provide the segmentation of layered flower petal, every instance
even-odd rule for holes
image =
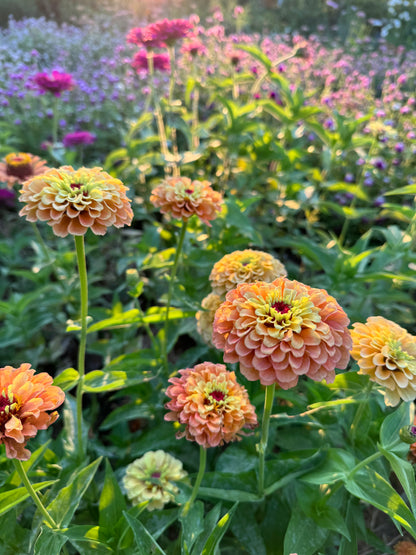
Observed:
[[[0,369],[0,442],[6,446],[6,457],[27,460],[30,456],[30,451],[25,448],[27,442],[31,437],[35,437],[39,429],[47,429],[58,417],[58,412],[47,413],[47,411],[55,409],[62,404],[65,398],[64,392],[58,387],[52,385],[53,379],[48,373],[35,374],[35,370],[28,363],[24,363],[18,368],[7,366]]]
[[[211,225],[209,222],[217,217],[218,213],[221,209],[223,202],[221,194],[213,190],[210,183],[207,181],[192,180],[187,177],[168,177],[152,191],[150,198],[150,202],[156,207],[160,208],[161,212],[177,219],[188,220],[191,216],[195,214],[207,225]]]
[[[291,281],[282,276],[270,283],[260,282],[248,284],[241,284],[227,293],[225,302],[219,307],[216,313],[213,326],[213,344],[224,351],[224,362],[239,362],[241,371],[250,381],[259,380],[263,386],[276,383],[285,390],[296,385],[300,376],[305,375],[314,380],[332,382],[335,377],[335,368],[344,369],[348,364],[351,345],[351,337],[348,329],[349,319],[335,299],[322,289],[315,289],[296,281]]]
[[[370,380],[380,384],[386,389],[385,398],[386,405],[395,406],[402,400],[407,401],[413,401],[416,397],[416,338],[395,323],[382,317],[369,317],[365,323],[354,323],[352,333],[353,344],[351,355],[357,362],[360,369],[359,373],[370,376]]]
[[[129,499],[136,505],[145,501],[150,501],[145,507],[150,511],[157,509],[162,509],[165,504],[174,500],[175,495],[180,491],[174,482],[181,480],[188,474],[183,469],[181,461],[161,450],[147,452],[143,457],[137,459],[126,468],[126,473],[123,479],[123,484]]]
[[[28,179],[41,174],[50,169],[46,165],[46,161],[37,156],[27,153],[20,152],[18,153],[11,153],[6,156],[0,164],[0,181],[5,182],[10,190],[15,183],[22,183]]]
[[[265,252],[249,249],[241,251],[235,251],[226,255],[214,264],[213,268],[209,277],[213,292],[218,295],[223,295],[234,288],[241,283],[250,283],[258,280],[261,281],[270,282],[279,277],[287,275],[286,269],[282,263],[271,255]]]
[[[126,195],[128,188],[123,185],[121,181],[111,176],[98,167],[92,168],[80,168],[75,170],[70,166],[63,166],[58,169],[52,169],[37,177],[33,177],[24,183],[19,200],[25,204],[19,214],[26,217],[28,221],[34,222],[38,220],[47,222],[52,228],[56,235],[63,237],[69,234],[76,235],[84,235],[89,228],[97,235],[104,235],[110,226],[122,227],[131,223],[133,216],[130,201]]]
[[[185,436],[189,441],[194,441],[206,448],[241,439],[243,428],[252,429],[257,426],[257,419],[254,408],[249,401],[246,389],[237,382],[234,372],[229,372],[224,365],[205,362],[191,368],[187,368],[179,371],[180,377],[173,377],[168,381],[172,384],[167,388],[166,395],[172,399],[165,405],[171,412],[165,415],[165,420],[176,421],[185,425],[185,431],[177,434],[178,438]]]

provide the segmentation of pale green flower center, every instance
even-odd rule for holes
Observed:
[[[399,369],[406,368],[412,373],[416,375],[416,359],[406,351],[404,350],[400,340],[392,338],[387,342],[388,352],[387,356]]]

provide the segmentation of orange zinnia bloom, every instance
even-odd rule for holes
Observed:
[[[405,540],[399,542],[395,544],[394,549],[396,555],[416,555],[416,545],[415,543],[410,541]]]
[[[36,374],[29,363],[24,363],[18,368],[7,366],[0,369],[0,443],[5,444],[7,457],[23,460],[28,460],[31,454],[25,447],[28,440],[36,435],[39,430],[47,429],[58,417],[58,412],[47,413],[46,411],[55,409],[62,404],[65,398],[64,392],[58,387],[52,385],[53,379],[48,373],[42,373]]]
[[[46,165],[46,161],[37,156],[27,153],[18,152],[20,153],[9,153],[0,164],[0,182],[6,182],[9,189],[11,189],[15,183],[21,183],[30,178],[41,174],[49,169]]]
[[[366,324],[360,323],[353,324],[352,338],[353,344],[351,355],[357,362],[360,369],[359,373],[369,375],[370,379],[386,388],[385,403],[390,406],[396,406],[400,400],[411,401],[416,398],[416,338],[395,323],[382,317],[368,317]]]
[[[237,383],[235,373],[227,371],[224,365],[205,362],[179,371],[180,377],[175,377],[168,380],[172,384],[167,388],[166,395],[172,399],[165,407],[172,411],[165,415],[165,420],[178,422],[186,425],[185,431],[176,435],[179,438],[185,436],[188,440],[195,441],[200,445],[206,448],[241,439],[243,428],[251,429],[257,426],[257,419],[254,408],[250,403],[246,389]]]
[[[270,282],[279,277],[286,276],[287,272],[283,264],[277,259],[265,252],[249,249],[241,251],[235,251],[226,255],[214,264],[213,268],[209,277],[213,292],[220,296],[235,288],[239,283],[250,283],[258,280],[261,281]]]
[[[110,226],[122,227],[131,223],[133,215],[130,205],[130,201],[126,195],[128,188],[123,185],[121,181],[111,176],[98,167],[90,168],[83,167],[75,170],[70,166],[63,166],[59,168],[50,170],[38,177],[34,177],[24,183],[19,200],[27,205],[18,213],[29,221],[34,222],[38,220],[45,221],[52,227],[56,236],[64,237],[69,234],[83,236],[89,228],[97,235],[104,235]]]
[[[156,207],[160,208],[161,212],[174,218],[186,221],[195,214],[205,223],[210,226],[209,221],[215,219],[221,208],[223,202],[222,195],[212,189],[211,184],[207,181],[192,180],[187,177],[168,177],[152,191],[150,198],[150,202]]]
[[[227,294],[226,301],[217,309],[213,327],[213,343],[218,348],[224,350],[224,362],[239,362],[241,371],[250,381],[259,380],[262,385],[278,384],[281,388],[286,389],[296,386],[300,375],[305,375],[316,381],[325,380],[330,383],[335,379],[334,368],[345,369],[350,357],[351,339],[348,327],[349,319],[335,299],[322,289],[316,289],[295,281],[280,277],[271,283],[261,282],[250,284],[242,284]]]

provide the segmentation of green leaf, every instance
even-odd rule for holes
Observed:
[[[27,474],[31,468],[42,458],[45,452],[48,448],[52,440],[49,440],[46,442],[34,452],[33,452],[28,460],[22,462],[23,468]],[[17,471],[15,470],[8,481],[8,485],[18,486],[22,483],[19,475]]]
[[[182,553],[190,553],[192,548],[199,536],[204,531],[204,504],[200,501],[196,501],[185,517],[183,515],[180,519],[182,526]]]
[[[218,522],[214,529],[209,536],[202,551],[202,555],[215,555],[216,550],[221,540],[228,528],[233,515],[238,505],[237,501],[232,507]]]
[[[65,535],[50,528],[49,527],[43,526],[37,539],[35,543],[34,550],[35,555],[60,555],[62,548],[67,541],[67,539]]]
[[[394,448],[395,452],[399,451],[399,454],[406,454],[408,450],[408,445],[401,442],[399,434],[401,428],[411,424],[413,421],[413,404],[402,402],[396,410],[385,418],[380,429],[380,441],[381,445],[385,450],[390,451]]]
[[[264,54],[262,50],[255,46],[247,45],[239,44],[241,45],[235,45],[235,48],[245,51],[251,55],[256,59],[269,71],[270,71],[273,65],[271,60]]]
[[[134,324],[141,325],[145,322],[151,324],[160,323],[165,321],[166,309],[165,307],[151,307],[143,318],[138,309],[133,309],[95,323],[87,329],[87,334],[106,329],[110,329],[128,327]],[[169,313],[169,320],[175,320],[185,318],[194,317],[196,312],[197,311],[187,311],[177,308],[170,308]]]
[[[79,375],[78,371],[73,368],[68,368],[59,374],[54,378],[53,385],[60,387],[64,391],[70,390],[77,385],[79,379]]]
[[[0,493],[0,515],[4,514],[18,504],[22,502],[28,498],[29,494],[26,487],[20,487],[4,492]],[[32,484],[36,492],[49,486],[56,482],[56,480],[51,480]]]
[[[292,514],[285,536],[284,543],[284,555],[288,555],[294,553],[301,555],[315,555],[324,543],[329,535],[329,531],[317,525],[314,520],[306,516],[298,505],[293,507]]]
[[[162,555],[166,555],[165,553],[147,530],[139,520],[135,519],[129,515],[126,511],[122,511],[129,525],[133,531],[136,543],[140,553],[147,554],[154,553],[158,553]]]
[[[62,527],[68,526],[85,492],[89,486],[96,472],[101,461],[101,457],[85,468],[79,471],[72,477],[69,485],[61,489],[53,501],[48,505],[47,510],[58,525]]]
[[[386,192],[385,195],[409,194],[416,195],[416,183],[413,183],[406,186]]]
[[[63,411],[63,420],[64,424],[63,437],[63,444],[66,455],[72,459],[76,457],[78,445],[78,437],[76,413],[77,413],[76,399],[74,397],[67,393],[65,399]],[[83,422],[82,431],[82,441],[85,449],[87,441],[87,437],[88,429],[87,425]]]
[[[393,470],[400,482],[405,492],[411,507],[413,514],[416,515],[416,490],[415,473],[413,465],[399,457],[395,453],[387,451],[380,444],[378,448],[383,455],[389,462]]]
[[[76,525],[65,529],[65,535],[74,547],[82,554],[89,555],[90,553],[94,553],[94,555],[105,555],[109,553],[114,553],[113,549],[106,544],[108,541],[108,535],[105,530],[101,529],[99,526],[81,525]]]
[[[220,517],[221,507],[221,503],[217,503],[206,516],[204,522],[204,531],[199,537],[191,553],[193,555],[201,555],[204,547],[208,539],[215,528]]]
[[[237,474],[232,472],[220,472],[206,473],[203,480],[205,487],[201,487],[199,491],[200,496],[204,497],[222,499],[226,498],[229,501],[254,501],[258,500],[256,476],[254,470],[247,472],[242,472]]]
[[[261,531],[256,519],[256,515],[252,505],[242,504],[238,506],[235,515],[231,522],[230,527],[232,533],[244,547],[250,555],[267,555],[266,549]]]
[[[402,525],[416,540],[416,519],[401,497],[387,481],[379,474],[370,468],[366,467],[354,473],[352,477],[348,477],[345,483],[346,489],[353,495],[365,502],[369,503],[390,516],[390,517],[396,525]]]
[[[121,491],[110,464],[107,459],[105,462],[105,473],[103,489],[99,501],[99,526],[105,530],[112,534],[118,521],[122,516],[122,512],[127,508],[124,496]]]
[[[321,485],[322,484],[332,484],[340,480],[345,480],[353,467],[356,465],[355,457],[350,453],[344,450],[336,448],[331,448],[326,451],[326,456],[319,467],[302,476],[301,480],[311,484]]]

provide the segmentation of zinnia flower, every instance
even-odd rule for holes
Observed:
[[[163,19],[163,20],[152,23],[143,28],[135,28],[131,30],[127,36],[127,42],[148,48],[156,48],[160,47],[173,46],[177,40],[186,37],[193,25],[188,20],[182,19],[177,19],[173,20]]]
[[[203,299],[201,306],[203,310],[197,311],[195,316],[197,321],[197,330],[205,343],[212,345],[212,331],[214,319],[216,311],[224,299],[215,293],[211,293]]]
[[[37,156],[27,153],[18,152],[20,153],[11,153],[6,156],[0,164],[0,181],[6,182],[8,187],[12,188],[15,183],[22,183],[26,180],[34,176],[42,174],[49,169],[46,165],[46,161]]]
[[[53,70],[51,74],[43,72],[38,73],[34,76],[34,80],[42,92],[51,92],[54,96],[59,97],[63,91],[68,90],[72,90],[75,84],[72,77],[70,74]]]
[[[222,206],[223,200],[221,194],[213,190],[210,183],[207,181],[192,180],[187,177],[168,177],[151,192],[150,201],[154,206],[159,207],[162,213],[170,215],[174,218],[188,220],[191,216],[195,214],[205,223],[210,226],[209,221],[215,219]]]
[[[36,436],[37,432],[48,428],[59,417],[56,411],[51,413],[45,412],[55,409],[61,405],[65,398],[64,392],[58,387],[52,385],[53,379],[48,373],[42,373],[36,374],[29,363],[24,363],[18,368],[7,366],[0,369],[0,442],[5,445],[7,457],[28,460],[31,454],[25,447],[29,439]]]
[[[38,177],[34,177],[25,182],[21,191],[20,201],[26,203],[19,214],[32,222],[39,221],[47,221],[57,236],[64,237],[69,234],[76,235],[84,235],[89,228],[97,235],[104,235],[110,226],[121,227],[125,225],[130,225],[133,215],[130,205],[130,201],[125,194],[128,188],[123,185],[121,181],[111,176],[98,167],[89,169],[84,167],[75,170],[70,166],[63,166],[58,169],[52,169]]]
[[[168,381],[172,384],[167,389],[166,393],[172,400],[165,405],[171,412],[165,415],[165,420],[178,422],[186,425],[185,431],[177,434],[178,438],[184,437],[206,448],[241,439],[243,428],[252,429],[258,425],[254,407],[250,403],[246,389],[237,383],[235,373],[227,371],[225,365],[206,362],[179,371],[180,377],[173,377]]]
[[[405,401],[413,401],[416,396],[416,338],[395,323],[382,317],[369,317],[365,323],[355,323],[351,333],[353,341],[352,356],[357,362],[360,369],[359,373],[368,375],[370,379],[386,388],[385,403],[390,406],[396,406],[402,398]]]
[[[170,59],[168,54],[161,54],[153,53],[149,55],[152,57],[154,70],[169,72],[171,68],[170,63]],[[141,50],[135,54],[133,58],[132,65],[137,71],[149,71],[149,56],[146,50]]]
[[[181,48],[181,52],[185,54],[189,54],[193,57],[206,55],[208,51],[206,47],[200,40],[196,39],[193,40],[185,43],[184,43],[182,47]]]
[[[161,450],[147,452],[143,457],[136,460],[127,467],[123,482],[128,497],[132,502],[135,505],[145,501],[149,501],[146,507],[149,511],[156,509],[162,509],[165,504],[174,500],[175,495],[180,491],[173,482],[183,479],[187,474],[183,469],[181,461]]]
[[[213,327],[213,344],[224,351],[224,362],[239,362],[241,371],[250,381],[259,380],[262,385],[270,385],[276,382],[283,390],[296,386],[300,375],[305,375],[316,381],[325,380],[330,383],[335,379],[334,368],[345,369],[349,360],[349,351],[351,347],[351,337],[348,329],[349,319],[335,299],[324,290],[310,287],[299,282],[280,277],[271,283],[259,282],[248,284],[241,284],[226,294],[226,301],[217,309]]]
[[[405,540],[399,542],[395,544],[394,549],[395,554],[398,555],[416,555],[416,545],[415,543],[410,541]]]
[[[287,272],[283,264],[277,259],[267,253],[250,249],[235,252],[226,255],[214,264],[213,268],[209,277],[213,292],[219,295],[223,295],[241,283],[250,283],[258,280],[261,281],[270,282],[279,277],[286,276]]]
[[[69,148],[74,146],[83,145],[88,145],[94,143],[96,138],[93,134],[88,131],[77,131],[71,132],[66,134],[63,139],[63,143],[66,148]]]

